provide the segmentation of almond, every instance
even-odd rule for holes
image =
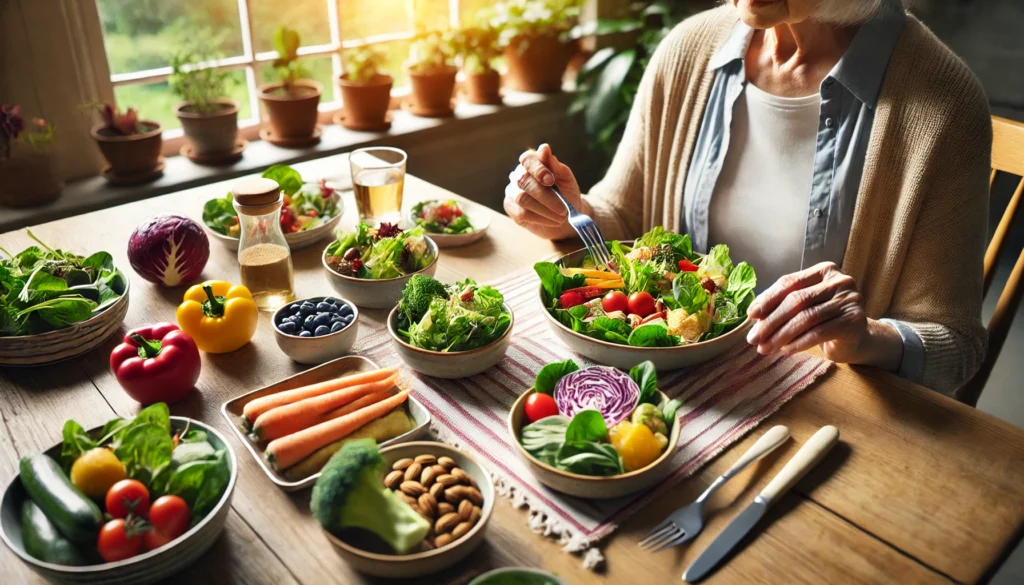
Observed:
[[[439,464],[435,464],[430,467],[435,470],[438,476],[448,473],[448,470],[444,467]]]
[[[441,500],[443,496],[443,492],[445,488],[444,484],[435,483],[429,487],[429,493],[434,496],[436,500]]]
[[[466,487],[465,490],[466,497],[470,500],[476,505],[479,506],[483,504],[483,499],[482,495],[478,489],[474,487]]]
[[[412,498],[418,498],[421,494],[427,493],[427,489],[419,483],[415,481],[404,481],[399,486],[401,491]]]
[[[423,469],[420,478],[420,483],[426,487],[430,487],[434,483],[436,479],[439,475],[436,470],[434,466]]]
[[[471,516],[472,511],[474,507],[472,503],[469,499],[463,499],[459,504],[457,510],[460,520],[464,522],[469,520]]]
[[[466,490],[471,489],[460,485],[456,485],[446,489],[444,493],[445,499],[450,504],[457,505],[462,500],[468,497]]]
[[[437,549],[445,546],[449,544],[454,540],[451,534],[439,534],[434,540],[434,545]]]
[[[415,461],[410,458],[404,458],[398,460],[393,463],[392,470],[403,470],[410,466]]]
[[[414,481],[419,479],[421,475],[422,469],[422,465],[414,462],[405,469],[404,477],[405,481]]]
[[[456,478],[460,483],[465,484],[469,484],[470,477],[461,469],[456,467],[450,471],[450,474]]]
[[[449,513],[439,518],[434,525],[435,532],[439,535],[449,532],[459,524],[460,522],[458,514],[454,513]]]
[[[432,465],[438,460],[434,455],[424,454],[417,456],[414,460],[415,462],[425,466]]]
[[[397,489],[400,484],[404,479],[404,472],[400,470],[394,470],[387,474],[384,480],[385,486],[393,490]]]
[[[420,507],[427,515],[429,519],[433,519],[437,512],[437,506],[438,504],[435,498],[429,493],[424,493],[418,497],[417,501]]]
[[[482,515],[482,509],[478,506],[474,506],[472,510],[469,522],[474,525],[479,521]]]
[[[451,535],[456,540],[461,538],[467,534],[473,525],[470,522],[466,521],[460,523],[452,530]]]
[[[452,469],[456,467],[456,462],[449,457],[443,456],[437,459],[437,463],[445,468],[446,471]]]
[[[456,512],[456,508],[452,504],[445,502],[437,502],[437,515],[440,516]]]
[[[453,475],[449,474],[445,474],[437,477],[435,481],[445,486],[446,488],[457,485],[460,481]]]

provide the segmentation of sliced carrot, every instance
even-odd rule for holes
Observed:
[[[385,415],[404,402],[412,390],[405,390],[394,396],[338,418],[324,422],[270,442],[266,449],[265,456],[277,469],[285,469],[297,463],[321,447],[343,438],[369,423]]]
[[[274,408],[262,414],[254,421],[252,431],[260,440],[273,440],[322,422],[321,416],[333,410],[343,407],[355,400],[374,393],[384,392],[393,387],[398,376],[396,372],[386,379],[348,387]]]
[[[366,372],[362,372],[293,389],[272,394],[255,399],[246,404],[243,410],[244,417],[249,424],[253,423],[259,416],[273,408],[354,385],[382,380],[397,372],[398,368],[392,367]]]

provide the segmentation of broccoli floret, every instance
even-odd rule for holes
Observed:
[[[375,440],[367,438],[347,442],[326,464],[312,491],[311,508],[313,515],[326,530],[335,533],[347,528],[361,528],[375,533],[398,554],[404,554],[421,544],[432,525],[381,482],[382,462]]]
[[[449,299],[449,294],[444,284],[434,278],[419,274],[414,274],[405,285],[399,307],[406,325],[420,321],[430,307],[430,303],[433,298],[438,297]]]

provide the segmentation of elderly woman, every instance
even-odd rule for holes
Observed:
[[[605,178],[584,198],[572,173],[546,145],[523,154],[506,190],[505,209],[512,218],[538,235],[553,239],[573,237],[564,209],[549,188],[554,182],[580,211],[593,216],[608,239],[633,238],[655,225],[690,234],[697,250],[728,243],[733,257],[750,262],[758,272],[761,293],[748,311],[756,321],[746,338],[762,353],[795,352],[818,346],[834,361],[877,366],[948,394],[974,374],[985,352],[986,332],[980,321],[982,269],[986,230],[991,124],[983,90],[966,66],[896,0],[732,0],[727,5],[687,19],[664,40],[645,71],[622,141]]]

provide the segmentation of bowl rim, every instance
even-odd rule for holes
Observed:
[[[293,232],[283,234],[286,240],[291,236],[302,234],[309,234],[324,230],[328,228],[332,228],[341,220],[344,210],[342,207],[337,215],[332,217],[319,226],[303,232]],[[240,238],[227,235],[219,232],[210,226],[204,220],[199,221],[208,234],[218,239],[228,241],[239,242]],[[343,205],[343,201],[336,190],[330,197],[338,204]],[[212,198],[203,203],[204,204],[215,199],[218,198]],[[304,185],[313,183],[304,182]]]
[[[433,237],[449,238],[462,237],[467,237],[485,232],[491,223],[490,214],[484,212],[479,204],[468,200],[464,201],[455,199],[459,206],[465,209],[465,214],[470,215],[474,218],[479,218],[483,220],[483,226],[478,228],[477,221],[473,222],[473,231],[465,233],[455,234],[448,234],[441,232],[432,232],[428,231],[424,227],[425,235]],[[418,225],[414,210],[415,206],[432,202],[436,202],[449,201],[445,199],[432,198],[419,201],[410,208],[405,218],[414,225]]]
[[[469,543],[474,535],[483,530],[489,521],[495,505],[496,492],[492,478],[486,467],[479,462],[477,458],[463,450],[439,441],[412,441],[389,446],[380,450],[381,455],[393,450],[415,447],[426,449],[435,449],[440,448],[451,453],[455,453],[471,461],[480,469],[485,480],[486,490],[480,491],[485,499],[480,520],[463,537],[444,546],[430,550],[401,555],[397,554],[393,555],[366,551],[347,543],[326,529],[321,526],[321,530],[332,543],[348,553],[374,562],[397,563],[412,563],[446,554]]]
[[[510,336],[515,324],[515,317],[511,308],[507,303],[503,301],[503,307],[510,316],[510,322],[508,327],[504,333],[496,339],[486,345],[473,349],[454,352],[444,352],[424,349],[413,346],[401,339],[397,332],[396,327],[399,305],[396,305],[389,313],[387,319],[387,329],[393,340],[402,347],[416,353],[432,356],[456,356],[463,357],[477,353],[480,353],[504,341]]]
[[[423,235],[429,250],[433,253],[433,257],[430,263],[415,272],[387,279],[370,279],[360,278],[343,275],[330,268],[326,261],[327,255],[327,250],[330,246],[325,247],[321,255],[323,267],[330,275],[351,283],[387,283],[409,278],[413,275],[422,273],[429,269],[437,263],[439,259],[439,249],[435,241],[427,235]]]
[[[356,305],[344,297],[327,295],[329,296],[317,296],[300,299],[285,304],[275,311],[271,317],[272,327],[276,335],[280,335],[290,339],[299,339],[303,340],[312,339],[323,339],[346,332],[351,327],[355,325],[359,317],[359,311]],[[351,323],[347,324],[340,330],[318,337],[308,337],[308,338],[286,333],[280,330],[277,323],[279,314],[285,309],[296,303],[301,303],[318,299],[316,302],[320,302],[328,298],[334,298],[349,306],[353,312],[353,318]]]
[[[474,585],[482,579],[488,578],[492,576],[508,574],[517,572],[537,576],[541,576],[553,579],[558,585],[565,585],[565,581],[555,573],[543,569],[523,566],[510,566],[492,569],[478,575],[471,579],[468,585]]]
[[[124,560],[81,566],[64,565],[42,561],[33,557],[23,550],[16,547],[0,523],[0,537],[8,548],[23,561],[56,573],[79,574],[89,574],[113,571],[135,565],[139,565],[160,555],[171,553],[177,547],[206,528],[212,520],[226,505],[235,487],[238,476],[238,461],[226,437],[211,425],[190,417],[170,416],[172,423],[176,421],[190,427],[194,425],[200,429],[217,437],[223,445],[230,463],[229,481],[219,501],[203,519],[169,544]],[[20,472],[11,479],[0,498],[6,498],[7,493],[20,478]],[[103,425],[88,430],[87,434],[99,430]],[[59,447],[59,444],[43,452]]]
[[[542,284],[538,284],[538,301],[547,320],[555,325],[565,332],[581,340],[588,341],[612,349],[624,349],[641,352],[662,352],[685,351],[690,348],[704,347],[722,342],[735,336],[740,332],[746,330],[751,322],[751,318],[748,316],[732,330],[713,339],[691,343],[665,347],[640,347],[620,344],[594,338],[572,330],[564,325],[553,316],[544,302],[544,289]],[[562,262],[566,257],[586,251],[586,248],[581,248],[560,256],[553,263],[563,268]]]
[[[80,327],[95,321],[109,315],[115,308],[128,301],[131,285],[131,280],[126,272],[115,266],[124,276],[126,284],[124,293],[115,301],[98,313],[87,319],[63,328],[32,335],[6,336],[0,336],[0,344],[10,341],[15,341],[34,340],[45,341],[60,335],[65,335],[72,331],[76,331]]]
[[[507,421],[507,427],[517,450],[532,465],[538,466],[546,471],[559,475],[567,479],[599,483],[620,481],[621,480],[640,476],[656,468],[672,455],[678,446],[678,442],[682,429],[682,423],[677,415],[668,437],[668,443],[660,456],[648,465],[640,469],[613,476],[591,476],[563,471],[538,460],[523,447],[519,439],[519,429],[513,428],[513,419],[516,412],[524,409],[526,399],[535,389],[531,387],[520,395],[509,410]],[[659,388],[658,392],[668,398]],[[590,366],[594,367],[613,367],[611,366]]]

